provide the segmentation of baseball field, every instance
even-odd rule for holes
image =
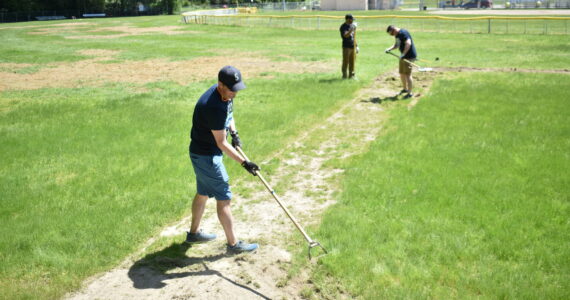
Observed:
[[[341,48],[338,31],[283,28],[182,24],[178,15],[0,24],[0,142],[0,299],[230,299],[304,298],[309,299],[568,299],[570,295],[570,110],[570,35],[474,34],[411,32],[423,65],[434,71],[414,73],[416,97],[404,100],[393,97],[401,90],[396,59],[382,52],[394,42],[382,28],[359,28],[360,51],[356,63],[358,81],[340,79]],[[217,81],[217,71],[226,64],[241,69],[247,88],[239,93],[234,104],[236,123],[245,149],[310,234],[328,250],[327,255],[308,261],[307,245],[262,185],[233,161],[225,159],[235,197],[233,203],[237,235],[262,246],[256,254],[232,256],[225,254],[224,237],[212,203],[208,204],[203,226],[222,237],[210,244],[190,247],[183,243],[189,222],[191,200],[195,192],[194,174],[187,155],[193,107],[202,93]]]

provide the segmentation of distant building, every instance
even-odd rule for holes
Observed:
[[[381,9],[393,9],[398,1],[390,0],[321,0],[320,4],[321,10],[358,10]]]

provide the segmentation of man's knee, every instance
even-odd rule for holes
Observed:
[[[216,201],[217,205],[218,208],[222,208],[229,207],[231,204],[231,200],[218,200]]]
[[[197,193],[196,194],[194,198],[194,201],[201,201],[203,202],[208,200],[210,198],[206,195],[202,195]]]

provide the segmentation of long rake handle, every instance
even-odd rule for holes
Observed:
[[[256,174],[260,179],[264,185],[287,215],[302,234],[309,244],[312,246],[319,243],[317,243],[310,238],[309,236],[290,212],[283,204],[279,198],[269,184],[263,177],[260,173],[259,171],[255,171]],[[242,147],[236,147],[236,149],[245,159],[249,161],[248,157],[245,154],[241,148]]]
[[[406,62],[415,67],[419,69],[423,69],[420,66],[406,59],[402,59]],[[401,57],[391,52],[387,52],[387,53],[392,55],[398,58],[399,60],[400,58]]]

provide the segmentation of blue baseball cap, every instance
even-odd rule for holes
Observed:
[[[228,87],[228,88],[234,92],[236,92],[246,88],[242,78],[241,72],[236,68],[228,65],[223,67],[219,72],[218,76],[218,80]]]

